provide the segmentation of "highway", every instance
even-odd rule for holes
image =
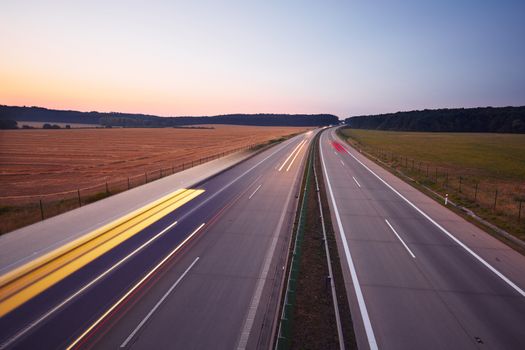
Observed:
[[[320,136],[320,149],[323,171],[333,224],[336,234],[359,349],[525,349],[525,258],[395,177],[347,145],[336,136],[335,129],[329,129]]]
[[[123,238],[79,251],[68,260],[56,258],[50,264],[61,259],[64,266],[50,267],[25,285],[11,299],[2,301],[3,316],[0,320],[0,348],[117,348],[240,349],[267,348],[274,326],[278,295],[297,203],[297,198],[306,152],[316,132],[308,132],[270,148],[239,164],[191,188],[174,193],[162,206],[148,209],[156,214],[144,214],[144,219],[124,233],[117,232],[120,226],[110,227],[108,233]],[[58,276],[46,280],[52,273]]]

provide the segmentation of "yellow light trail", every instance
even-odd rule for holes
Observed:
[[[0,317],[1,317],[60,281],[87,264],[115,247],[176,209],[203,193],[205,190],[181,189],[94,231],[41,257],[18,268],[11,272],[0,277]]]

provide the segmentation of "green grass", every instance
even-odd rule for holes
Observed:
[[[519,218],[519,200],[525,200],[525,135],[521,134],[399,132],[369,130],[343,129],[339,132],[352,145],[380,160],[387,166],[415,180],[420,184],[428,187],[442,195],[449,194],[452,200],[472,210],[481,217],[522,239],[525,239],[525,201],[522,205],[521,218]]]
[[[357,142],[377,149],[381,148],[395,154],[406,156],[412,159],[428,162],[434,165],[458,170],[466,174],[471,174],[486,180],[494,179],[500,181],[525,181],[525,135],[521,134],[465,133],[435,133],[413,132],[398,132],[346,129],[342,132]]]

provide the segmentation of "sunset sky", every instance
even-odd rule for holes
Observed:
[[[381,1],[291,1],[285,0],[245,1],[0,1],[0,105],[36,105],[50,108],[148,113],[166,116],[269,112],[278,113],[333,113],[342,118],[354,115],[426,108],[525,105],[525,1],[461,0],[423,1],[419,0]]]

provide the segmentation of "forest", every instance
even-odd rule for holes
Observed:
[[[345,119],[345,123],[352,128],[361,129],[400,131],[454,132],[483,132],[506,133],[525,133],[525,106],[520,107],[490,107],[470,108],[422,110],[376,115],[356,116]]]
[[[106,127],[172,127],[184,125],[223,124],[263,126],[322,126],[339,123],[338,116],[327,114],[232,114],[212,116],[180,117],[163,117],[151,115],[110,112],[109,113],[46,109],[41,107],[21,107],[0,105],[0,126],[6,126],[3,128],[16,128],[16,122],[23,121],[60,123],[74,123],[100,125]]]

